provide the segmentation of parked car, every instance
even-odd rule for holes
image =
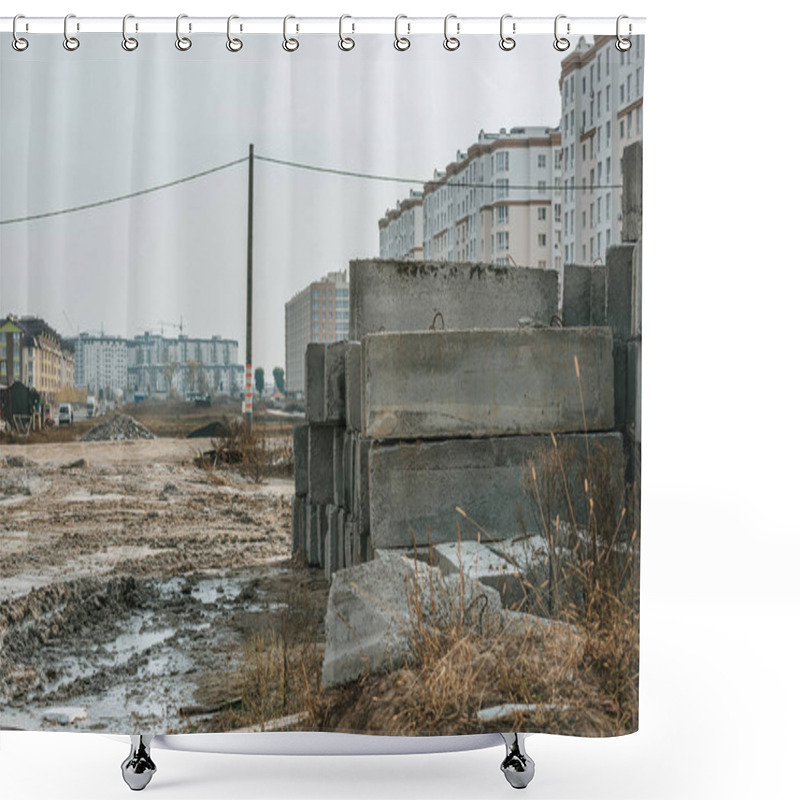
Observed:
[[[68,403],[63,403],[59,405],[58,419],[59,425],[72,425],[73,423],[74,417],[72,405]]]

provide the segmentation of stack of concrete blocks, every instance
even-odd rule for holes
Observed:
[[[373,261],[354,261],[350,267],[350,337],[360,343],[360,392],[354,390],[355,369],[346,393],[361,414],[348,415],[348,426],[353,425],[361,472],[359,478],[361,531],[368,530],[367,552],[392,550],[428,552],[437,560],[436,544],[465,540],[500,541],[543,532],[525,493],[526,461],[553,450],[552,434],[556,434],[558,446],[575,454],[570,480],[573,497],[583,496],[583,464],[587,450],[600,446],[621,451],[621,437],[614,430],[613,339],[608,328],[564,329],[550,326],[557,312],[557,273],[553,271],[468,264]],[[576,373],[575,359],[580,363],[581,387]],[[565,520],[569,512],[566,507],[557,510]],[[586,506],[575,503],[579,518]]]
[[[607,248],[605,264],[592,267],[568,264],[564,270],[563,320],[565,327],[582,326],[608,326],[613,334],[614,392],[615,402],[614,429],[624,433],[627,454],[637,461],[641,446],[642,270],[642,143],[638,142],[624,148],[623,155],[622,243]]]

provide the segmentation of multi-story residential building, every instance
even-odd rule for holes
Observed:
[[[545,127],[516,127],[497,133],[480,132],[477,142],[465,152],[458,151],[456,158],[444,171],[435,171],[433,180],[424,185],[423,223],[424,259],[429,260],[466,261],[561,269],[562,263],[558,231],[561,217],[560,200],[552,201],[561,180],[561,138],[558,130]]]
[[[622,53],[615,48],[616,36],[596,36],[591,47],[582,36],[575,49],[563,59],[560,79],[563,180],[562,198],[564,257],[567,262],[591,264],[599,258],[603,261],[606,248],[619,242],[621,233],[622,153],[624,146],[642,139],[644,36],[631,36],[632,48]]]
[[[423,192],[411,190],[408,198],[398,202],[395,209],[387,211],[383,218],[379,221],[380,253],[382,258],[414,260],[421,260],[423,256]]]
[[[147,332],[127,341],[127,386],[130,391],[152,395],[173,393],[183,397],[194,395],[225,395],[238,396],[242,391],[244,375],[244,366],[238,363],[238,342],[215,335],[209,339],[192,338],[182,334],[175,338]]]
[[[312,283],[296,294],[285,305],[285,385],[287,394],[298,397],[303,395],[305,390],[305,349],[310,342],[333,342],[347,339],[349,328],[349,285],[346,271],[330,272],[318,281]]]
[[[422,251],[411,247],[411,239],[420,218],[417,195],[399,203],[380,220],[380,255],[385,258],[416,258],[552,268],[562,272],[563,262],[561,238],[561,137],[558,129],[540,126],[525,126],[493,133],[480,132],[477,141],[464,152],[458,150],[455,161],[442,170],[435,170],[433,179],[425,185],[422,195]]]
[[[20,381],[30,388],[36,389],[44,401],[53,402],[58,390],[74,386],[74,352],[72,346],[67,342],[42,318],[31,316],[16,317],[10,314],[0,325],[0,384],[9,385],[15,381]]]
[[[124,392],[128,384],[128,341],[122,337],[88,333],[84,332],[72,339],[75,355],[75,382],[77,386],[86,387],[88,394],[97,395],[102,391],[106,393]]]

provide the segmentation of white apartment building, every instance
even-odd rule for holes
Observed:
[[[239,396],[242,390],[244,378],[244,366],[238,363],[238,342],[216,335],[209,338],[195,338],[182,335],[171,337],[146,332],[127,341],[127,387],[130,391],[144,393],[149,395],[168,394],[171,390],[180,397],[195,395],[222,395]]]
[[[582,36],[575,49],[563,59],[560,79],[563,182],[561,201],[563,208],[563,247],[565,262],[589,264],[604,258],[606,247],[621,242],[622,154],[624,147],[642,138],[644,36],[631,36],[632,48],[622,53],[615,48],[616,36],[596,36],[591,47]]]
[[[318,281],[312,283],[296,294],[285,305],[285,387],[288,395],[303,396],[305,389],[305,351],[309,342],[332,342],[346,340],[349,334],[349,287],[347,270],[328,273]]]
[[[105,392],[126,391],[128,375],[128,342],[121,337],[99,334],[82,333],[71,339],[75,356],[75,385],[85,387],[88,394],[97,395],[101,389]]]
[[[542,126],[520,126],[494,133],[480,132],[477,140],[465,152],[457,151],[456,159],[443,170],[435,170],[433,179],[424,186],[421,199],[422,215],[419,208],[419,193],[413,193],[379,221],[381,257],[490,263],[556,269],[560,275],[563,271],[561,232],[561,138],[559,130]],[[421,223],[422,250],[417,243]]]
[[[415,190],[411,190],[408,198],[398,202],[395,209],[387,211],[383,218],[379,221],[380,253],[382,258],[410,260],[423,260],[423,192]]]

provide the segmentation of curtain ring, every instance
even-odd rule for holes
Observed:
[[[179,14],[176,19],[176,38],[175,47],[181,51],[186,51],[192,47],[192,40],[188,37],[182,36],[180,30],[180,23],[182,19],[188,18],[188,14]]]
[[[68,23],[70,19],[76,18],[76,14],[67,14],[64,19],[64,40],[63,45],[66,50],[71,51],[77,50],[80,45],[80,41],[75,37],[69,35],[68,28]]]
[[[616,34],[617,40],[615,44],[618,51],[625,52],[631,48],[632,44],[630,38],[624,38],[621,34],[621,21],[624,19],[630,19],[625,15],[621,15],[617,18],[616,29]],[[633,27],[628,22],[628,35],[630,35]]]
[[[284,40],[282,44],[283,49],[288,52],[295,52],[299,47],[299,42],[297,38],[288,38],[288,21],[297,18],[291,15],[287,15],[284,19],[283,30],[283,38]]]
[[[28,40],[19,36],[17,32],[17,20],[25,18],[24,15],[18,14],[13,18],[12,29],[12,33],[13,37],[12,42],[12,46],[14,50],[21,52],[27,49],[29,45]]]
[[[513,50],[516,45],[515,39],[510,36],[505,36],[504,31],[504,24],[506,19],[512,19],[512,14],[503,14],[500,20],[500,40],[499,45],[502,50],[507,51]],[[516,24],[512,22],[512,33],[516,33]]]
[[[394,47],[399,51],[404,51],[409,49],[411,45],[411,42],[409,38],[399,36],[399,21],[402,19],[407,19],[407,15],[398,15],[395,19],[395,36]],[[410,33],[410,25],[408,22],[407,25],[408,33]]]
[[[555,17],[554,28],[554,37],[555,35],[554,47],[557,51],[562,52],[566,51],[570,46],[569,40],[564,37],[559,36],[559,20],[568,18],[564,14],[560,14]],[[567,21],[566,28],[566,33],[570,34],[570,23]]]
[[[455,36],[450,37],[448,31],[449,19],[457,19],[456,14],[449,14],[445,17],[444,24],[444,40],[443,44],[444,48],[451,52],[457,50],[460,46],[460,40]],[[460,32],[460,23],[456,22],[456,33]]]
[[[121,45],[124,50],[131,52],[137,49],[139,44],[137,39],[127,35],[127,21],[134,18],[134,15],[130,14],[126,14],[123,18],[122,25],[122,41]]]
[[[227,26],[227,38],[226,47],[231,52],[237,52],[241,50],[243,46],[241,39],[232,37],[231,30],[231,22],[235,19],[239,19],[238,15],[232,15],[228,17]]]
[[[345,14],[340,17],[339,22],[339,39],[338,46],[343,51],[349,51],[353,49],[355,45],[354,39],[350,37],[343,37],[343,24],[345,19],[352,19],[351,15]],[[355,26],[353,22],[352,27],[353,33],[355,29]]]

